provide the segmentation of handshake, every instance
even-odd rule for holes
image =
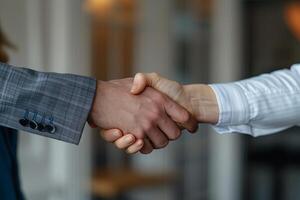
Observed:
[[[122,149],[131,154],[139,151],[145,155],[156,149],[164,148],[171,140],[175,140],[179,138],[181,134],[181,130],[186,129],[193,134],[198,128],[198,123],[217,123],[219,116],[219,110],[215,94],[210,86],[202,84],[186,85],[182,85],[176,82],[164,78],[154,73],[146,74],[138,73],[134,78],[130,78],[110,81],[98,81],[96,92],[88,121],[91,127],[99,127],[104,130],[100,133],[106,141],[114,143],[118,149]]]

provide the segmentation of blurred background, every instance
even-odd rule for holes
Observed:
[[[274,0],[47,0],[0,0],[0,20],[3,31],[18,49],[9,51],[10,63],[19,66],[29,66],[34,69],[43,71],[64,72],[92,76],[104,80],[121,78],[131,76],[138,72],[156,72],[182,83],[205,83],[228,82],[279,69],[289,67],[300,60],[300,1]],[[197,134],[193,135],[184,132],[180,140],[172,142],[167,148],[145,156],[139,154],[128,156],[102,141],[96,130],[91,130],[87,125],[79,147],[26,133],[21,133],[19,152],[23,188],[28,200],[154,200],[291,200],[300,199],[300,128],[293,128],[278,134],[257,138],[237,134],[217,135],[210,126],[201,125]]]

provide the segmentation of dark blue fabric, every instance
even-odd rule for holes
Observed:
[[[13,129],[7,128],[0,126],[0,200],[24,200],[21,190],[19,177],[17,157],[17,131]]]

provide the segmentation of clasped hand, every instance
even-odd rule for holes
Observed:
[[[145,154],[152,152],[153,149],[157,149],[165,147],[170,141],[178,138],[181,134],[181,129],[186,129],[192,133],[196,131],[198,127],[198,122],[202,119],[193,107],[193,98],[189,92],[189,87],[185,87],[174,81],[165,79],[154,73],[148,74],[144,74],[138,73],[134,79],[130,78],[105,82],[103,81],[98,81],[94,101],[88,122],[93,127],[99,127],[103,129],[101,133],[102,137],[107,141],[115,144],[118,149],[123,149],[128,153],[135,153],[139,151]]]

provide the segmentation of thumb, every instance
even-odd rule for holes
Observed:
[[[131,90],[131,93],[134,94],[139,94],[144,91],[144,89],[148,86],[153,87],[155,88],[157,81],[158,83],[159,77],[156,73],[151,73],[145,74],[141,73],[137,73],[134,78],[133,83]]]
[[[131,90],[132,95],[133,94],[139,94],[144,91],[144,89],[148,86],[153,88],[163,93],[168,96],[175,101],[179,103],[178,99],[182,92],[182,86],[178,83],[176,81],[172,81],[162,77],[156,73],[137,73],[134,78],[133,83]]]

